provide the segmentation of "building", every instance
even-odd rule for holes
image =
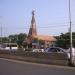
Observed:
[[[28,44],[32,44],[32,47],[34,47],[34,44],[37,48],[37,45],[40,45],[38,44],[34,42],[32,42],[36,39],[43,41],[43,47],[52,46],[53,46],[56,40],[53,36],[51,36],[41,35],[37,34],[36,23],[35,18],[34,9],[32,12],[32,16],[31,23],[29,31],[27,40]],[[40,46],[42,46],[41,44]]]
[[[18,47],[17,43],[4,43],[0,44],[0,49],[3,50],[17,50],[18,48]]]

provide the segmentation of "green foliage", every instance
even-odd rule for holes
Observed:
[[[58,38],[57,36],[57,40],[56,45],[63,48],[69,48],[70,46],[70,33],[64,33],[66,34],[61,33],[61,34]],[[73,41],[72,39],[73,43],[73,47],[75,47],[75,32],[73,32],[72,35]]]
[[[24,41],[27,36],[26,34],[20,33],[17,38],[17,43],[20,48],[22,46]]]
[[[9,35],[8,39],[9,37],[9,42],[14,43],[18,42],[17,41],[18,35]]]
[[[44,45],[44,41],[43,40],[39,40],[39,43],[42,45]]]
[[[0,43],[17,43],[19,47],[22,47],[22,45],[24,41],[27,36],[26,34],[22,33],[19,34],[17,35],[18,34],[12,35],[7,36],[9,37],[1,37],[0,39]]]
[[[1,38],[0,39],[0,43],[5,43],[9,42],[9,39],[7,37],[3,37]]]
[[[33,41],[34,43],[38,43],[39,41],[36,37]]]

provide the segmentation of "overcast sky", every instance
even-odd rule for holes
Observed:
[[[2,36],[7,36],[11,34],[27,33],[28,33],[29,28],[31,23],[32,11],[33,10],[35,10],[35,17],[37,29],[38,34],[49,35],[60,35],[60,33],[64,33],[68,32],[69,28],[69,15],[68,17],[69,13],[69,7],[68,9],[69,3],[68,5],[69,0],[0,0],[0,37],[1,35],[1,24],[2,26]],[[75,0],[71,0],[71,10],[72,26],[72,30],[74,33],[75,29]]]

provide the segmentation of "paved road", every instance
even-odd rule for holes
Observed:
[[[75,67],[71,67],[59,66],[46,65],[38,64],[31,63],[19,61],[5,59],[1,59],[0,57],[0,75],[75,75]]]

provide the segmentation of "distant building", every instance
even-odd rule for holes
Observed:
[[[0,49],[3,50],[17,50],[18,48],[18,47],[17,43],[3,43],[0,45]]]
[[[41,40],[44,42],[43,46],[45,47],[49,46],[53,46],[56,40],[53,36],[40,35],[37,34],[36,23],[34,15],[35,16],[34,11],[33,10],[32,12],[32,16],[31,23],[28,35],[27,42],[28,44],[32,44],[32,48],[34,45],[37,47],[37,45],[40,45],[33,42],[35,38],[36,39]],[[42,45],[41,44],[41,46],[42,46]]]

